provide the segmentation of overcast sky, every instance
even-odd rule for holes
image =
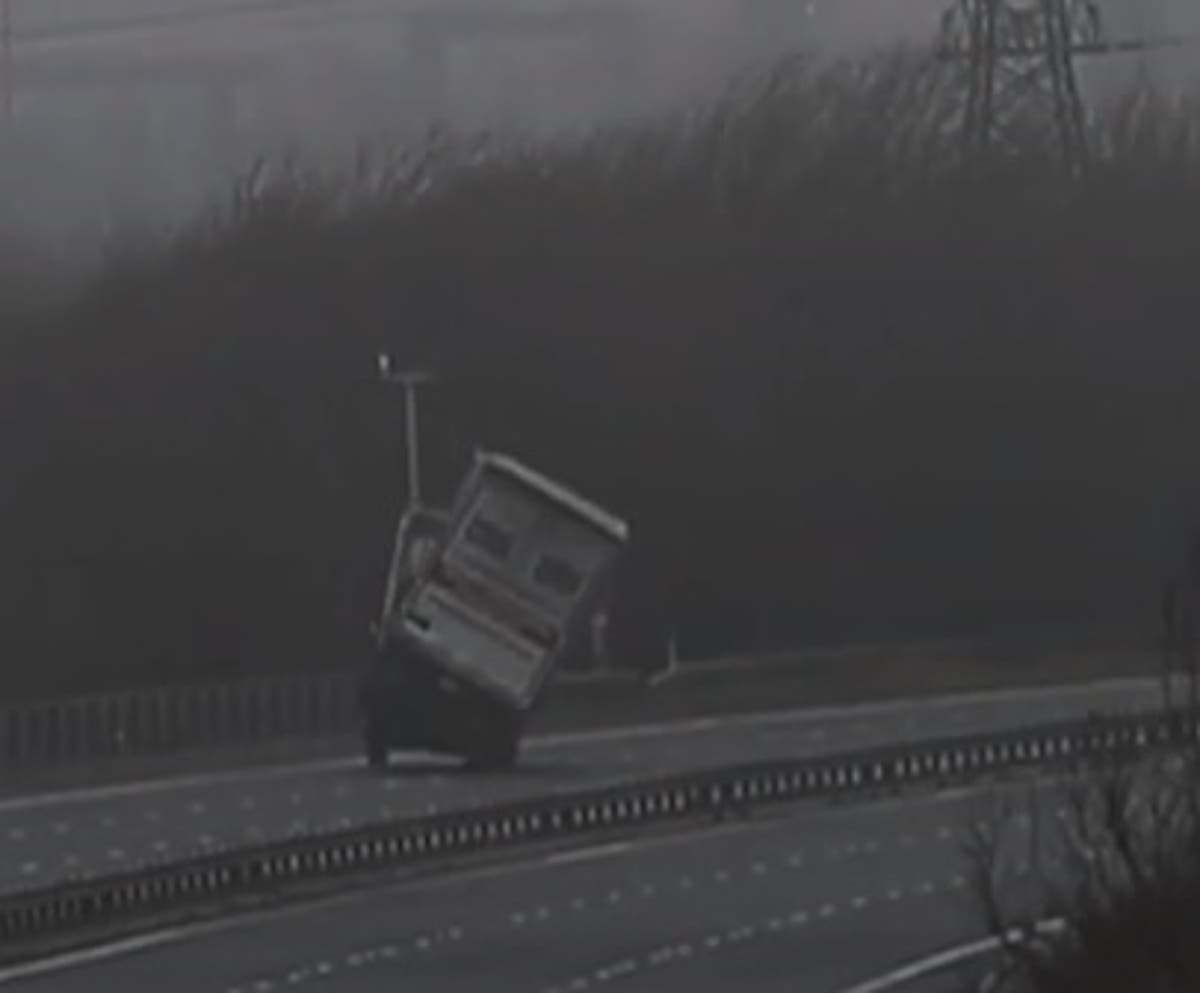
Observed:
[[[582,39],[535,42],[489,37],[460,40],[448,50],[443,92],[430,70],[413,75],[409,23],[395,12],[434,0],[249,0],[248,10],[219,16],[210,11],[240,5],[233,0],[12,0],[12,44],[6,75],[17,118],[5,133],[0,169],[0,230],[43,230],[58,242],[77,243],[82,229],[94,230],[111,217],[161,217],[196,209],[198,196],[228,183],[229,171],[255,154],[299,145],[309,157],[338,153],[357,140],[439,108],[462,127],[526,125],[555,130],[686,103],[717,88],[735,69],[756,57],[801,47],[842,54],[931,37],[944,0],[633,0],[590,5],[612,11],[623,6],[637,17],[636,26],[596,30]],[[1104,12],[1115,34],[1200,31],[1200,0],[1105,0]],[[1197,61],[1189,51],[1158,62],[1164,75],[1176,80]],[[436,0],[437,9],[470,5],[466,0]],[[121,75],[120,86],[96,84]]]

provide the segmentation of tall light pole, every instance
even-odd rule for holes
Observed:
[[[397,592],[401,560],[405,550],[407,532],[413,517],[420,508],[421,496],[417,402],[417,386],[433,382],[433,376],[425,371],[393,369],[391,357],[384,353],[378,355],[378,367],[381,380],[386,384],[400,386],[404,392],[405,419],[406,497],[405,505],[398,521],[390,569],[388,576],[379,630],[381,636]]]
[[[382,381],[387,384],[400,386],[404,392],[404,404],[407,500],[406,513],[417,509],[421,502],[418,419],[416,387],[433,381],[433,376],[427,372],[415,370],[397,370],[393,368],[390,357],[382,352],[378,357],[378,366]]]

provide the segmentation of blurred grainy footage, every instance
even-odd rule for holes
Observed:
[[[0,986],[26,993],[603,993],[1196,993],[1200,879],[1200,334],[1200,0],[0,0]]]
[[[5,232],[66,258],[113,239],[155,232],[192,214],[253,156],[299,151],[309,164],[344,164],[361,144],[409,140],[434,118],[466,130],[577,132],[593,125],[683,107],[720,89],[734,70],[798,50],[825,58],[861,55],[884,45],[928,43],[946,4],[936,0],[513,0],[484,4],[454,0],[132,0],[6,0],[3,51],[3,81],[7,111],[0,171]],[[1194,31],[1199,14],[1185,0],[1105,0],[1113,34]],[[1192,57],[1159,52],[1150,59],[1156,76],[1178,82]],[[1110,64],[1106,75],[1127,78],[1130,67]]]
[[[29,664],[10,678],[39,685],[326,665],[364,650],[364,605],[375,599],[397,486],[391,407],[363,390],[373,353],[388,347],[439,372],[422,432],[434,496],[446,500],[473,445],[518,446],[641,521],[611,627],[625,660],[658,659],[671,630],[699,655],[792,643],[1145,623],[1200,477],[1184,452],[1197,397],[1185,373],[1195,355],[1188,314],[1198,291],[1188,217],[1197,210],[1195,108],[1177,101],[1194,48],[1174,45],[1196,18],[1178,4],[1150,23],[1128,15],[1110,37],[1145,42],[1136,51],[1080,57],[1091,164],[1081,176],[1083,145],[1061,162],[1057,109],[1034,91],[996,91],[993,127],[965,129],[972,61],[931,56],[942,13],[971,7],[916,4],[905,21],[870,6],[643,2],[512,10],[280,1],[146,7],[9,1],[6,146],[8,410],[7,619],[0,634]],[[970,133],[992,177],[964,186],[956,171]],[[74,657],[86,647],[87,665],[39,667],[33,661]],[[589,53],[566,58],[560,28]],[[52,624],[64,604],[86,624]]]

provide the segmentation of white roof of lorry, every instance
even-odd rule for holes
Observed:
[[[626,522],[547,476],[532,469],[510,456],[494,452],[478,451],[476,456],[478,461],[489,468],[495,469],[516,479],[527,486],[540,492],[552,500],[563,505],[618,541],[625,542],[628,536],[628,526]]]

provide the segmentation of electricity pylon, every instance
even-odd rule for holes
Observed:
[[[1064,165],[1074,172],[1086,165],[1088,154],[1086,113],[1073,60],[1078,53],[1107,51],[1099,11],[1093,0],[956,0],[943,16],[937,44],[939,56],[959,63],[964,69],[961,135],[964,155],[970,161],[991,150],[1012,150],[1018,132],[1033,128],[1054,139]]]

